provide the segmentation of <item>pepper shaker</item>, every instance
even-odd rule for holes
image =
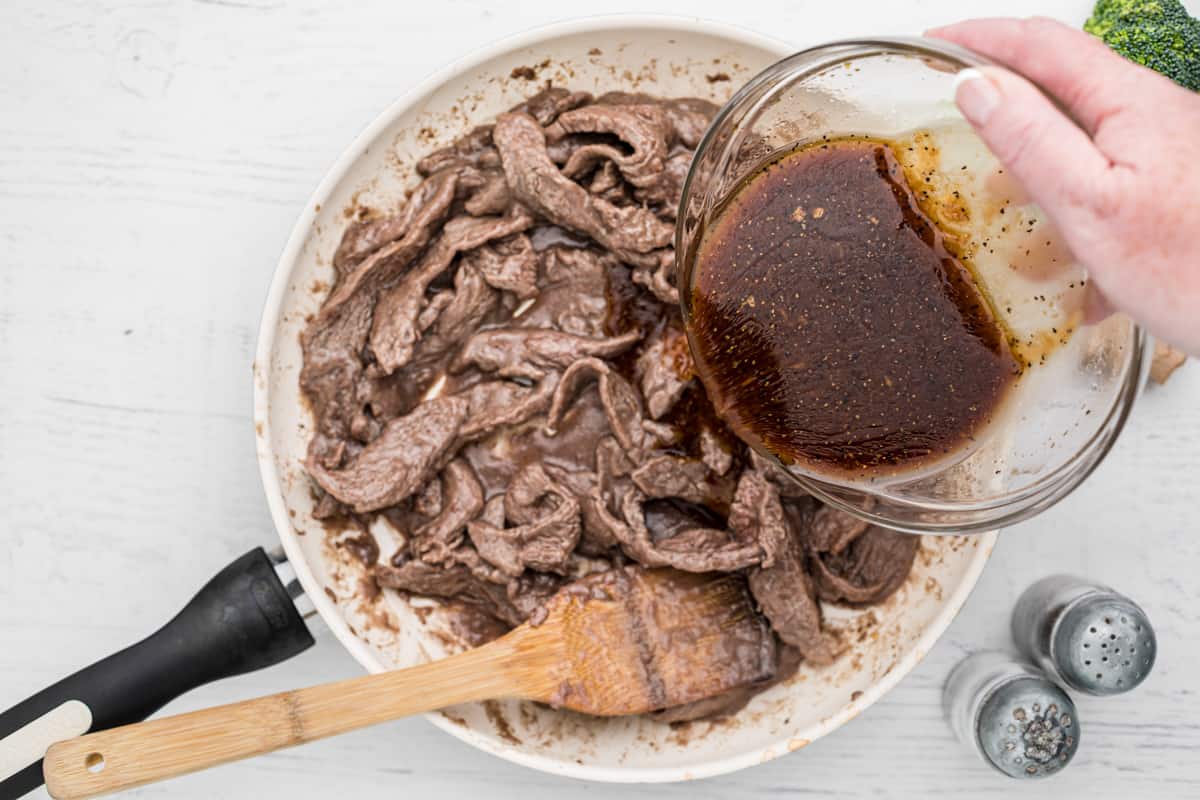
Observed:
[[[968,657],[953,669],[944,689],[943,704],[951,726],[959,739],[973,748],[988,763],[1003,774],[1016,779],[1042,778],[1055,774],[1068,764],[1077,750],[1079,742],[1079,723],[1074,705],[1065,692],[1032,666],[999,652],[985,651]]]
[[[1053,575],[1036,582],[1025,591],[1014,608],[1011,623],[1013,639],[1022,655],[1069,688],[1092,695],[1113,695],[1131,690],[1145,680],[1154,665],[1157,647],[1155,632],[1144,611],[1131,600],[1108,587],[1068,575]]]

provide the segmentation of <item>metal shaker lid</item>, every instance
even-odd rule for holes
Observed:
[[[1155,632],[1143,610],[1131,601],[1112,592],[1081,597],[1066,609],[1056,624],[1051,640],[1051,658],[1063,680],[1069,687],[1091,694],[1112,695],[1131,690],[1145,680],[1154,665],[1157,648]]]
[[[1078,748],[1079,738],[1079,725],[1074,704],[1062,689],[1043,678],[1025,675],[1013,678],[994,689],[980,707],[976,723],[976,734],[981,751],[993,766],[1010,777],[1022,779],[1046,777],[1056,773],[1069,763]]]

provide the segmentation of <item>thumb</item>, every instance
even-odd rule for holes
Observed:
[[[961,70],[956,77],[956,101],[961,111],[996,157],[1042,209],[1065,229],[1094,219],[1094,208],[1108,194],[1104,190],[1110,163],[1085,132],[1027,80],[1001,67],[988,66]]]
[[[1090,281],[1086,287],[1083,308],[1083,323],[1089,325],[1098,324],[1117,312],[1116,307],[1109,301],[1107,297],[1094,281]]]

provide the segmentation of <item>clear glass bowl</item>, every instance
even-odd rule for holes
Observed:
[[[932,196],[961,198],[967,211],[954,231],[1000,315],[1019,344],[1015,350],[1029,365],[996,413],[967,449],[924,469],[888,475],[833,475],[794,464],[785,467],[808,491],[828,503],[893,529],[922,533],[958,533],[990,530],[1031,517],[1065,496],[1095,468],[1113,444],[1144,381],[1149,362],[1146,334],[1124,316],[1083,324],[1087,274],[1071,260],[1053,228],[1021,194],[957,110],[952,98],[954,73],[985,61],[975,54],[940,41],[914,38],[839,41],[800,52],[769,67],[744,86],[719,113],[699,146],[683,191],[676,235],[678,282],[690,338],[696,254],[704,235],[729,195],[760,166],[804,143],[826,136],[869,136],[933,147],[910,147],[910,152],[934,152],[933,162],[906,164],[928,178]]]

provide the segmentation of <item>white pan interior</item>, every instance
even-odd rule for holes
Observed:
[[[359,590],[363,568],[345,549],[333,547],[323,526],[311,518],[312,494],[302,464],[312,421],[297,386],[301,362],[299,333],[325,296],[332,276],[330,261],[351,210],[359,206],[393,208],[414,183],[411,167],[420,156],[524,98],[547,80],[574,89],[643,91],[664,96],[699,96],[722,102],[751,75],[795,48],[736,28],[680,18],[598,17],[557,25],[512,38],[441,71],[392,106],[353,143],[331,170],[300,217],[278,265],[264,313],[254,373],[258,454],[269,505],[282,542],[308,594],[338,638],[369,671],[419,664],[461,647],[438,609],[427,603],[407,602],[389,592],[367,601]],[[907,584],[886,604],[860,613],[826,608],[831,625],[845,629],[852,647],[840,661],[827,668],[804,668],[789,682],[760,695],[732,720],[667,725],[644,718],[596,719],[526,703],[496,702],[460,707],[429,715],[430,720],[456,737],[500,757],[544,771],[601,781],[671,781],[710,776],[757,764],[803,746],[848,721],[890,689],[923,657],[966,599],[990,554],[996,534],[926,539]],[[517,67],[532,67],[536,80],[513,76]],[[390,553],[386,529],[378,530],[385,559]]]

